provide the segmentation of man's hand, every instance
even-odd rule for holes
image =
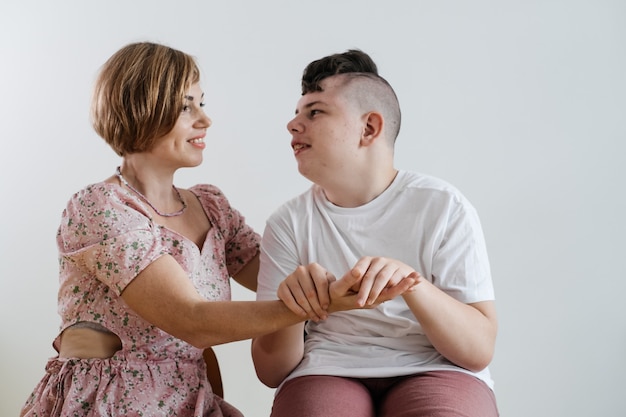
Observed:
[[[368,276],[368,271],[373,273],[376,269],[362,269],[367,263],[363,257],[344,277],[331,283],[329,288],[331,301],[328,311],[329,313],[360,308],[371,309],[406,292],[411,291],[418,282],[419,274],[411,268],[405,271],[405,268],[395,269],[393,273],[389,273],[392,268],[382,269],[372,276]],[[407,276],[400,276],[402,271],[407,272]]]
[[[359,278],[355,284],[351,287],[353,291],[358,292],[358,305],[363,306],[371,305],[381,303],[378,300],[380,296],[388,297],[384,290],[393,288],[407,278],[411,276],[415,278],[413,285],[417,284],[417,278],[419,275],[413,268],[397,260],[383,257],[371,257],[368,256],[360,258],[349,273],[355,277]],[[401,294],[405,291],[398,293],[394,292],[395,296]]]
[[[351,270],[338,280],[328,271],[317,263],[312,263],[305,266],[300,266],[280,284],[277,292],[278,296],[290,310],[299,315],[317,321],[326,319],[329,313],[360,308],[374,308],[383,302],[387,301],[412,289],[418,282],[419,274],[407,265],[392,259],[377,257],[364,257],[359,260]]]

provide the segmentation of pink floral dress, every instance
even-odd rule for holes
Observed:
[[[259,237],[246,223],[242,215],[232,207],[218,188],[210,185],[196,185],[190,189],[200,201],[212,225],[201,250],[190,240],[152,221],[149,213],[137,196],[115,184],[99,183],[87,187],[72,197],[63,213],[57,237],[60,266],[60,288],[58,296],[58,307],[61,318],[60,331],[80,322],[103,327],[119,336],[123,347],[113,357],[105,359],[78,359],[53,357],[47,363],[45,375],[26,402],[21,416],[212,416],[241,416],[240,412],[213,393],[207,378],[201,350],[162,331],[141,318],[128,307],[120,296],[125,287],[148,265],[163,254],[171,254],[185,270],[198,291],[209,300],[231,300],[230,279],[258,253]],[[60,337],[52,345],[58,350]]]

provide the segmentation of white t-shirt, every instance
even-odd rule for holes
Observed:
[[[481,225],[475,209],[458,190],[440,179],[412,172],[400,171],[391,185],[378,197],[365,205],[354,208],[340,208],[327,200],[321,188],[314,185],[306,192],[286,203],[274,212],[267,222],[261,246],[261,262],[257,294],[257,300],[277,299],[276,293],[279,283],[298,266],[316,262],[340,279],[362,256],[382,256],[399,260],[411,266],[423,276],[452,297],[464,303],[471,303],[495,299],[488,258]],[[476,374],[454,365],[439,354],[423,333],[422,329],[401,296],[373,309],[333,313],[327,320],[317,323],[310,321],[306,324],[306,340],[303,360],[285,381],[298,376],[319,374],[362,378],[399,376],[434,370],[456,370],[474,375],[494,387],[488,368]]]

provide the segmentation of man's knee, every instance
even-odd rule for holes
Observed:
[[[274,400],[271,417],[291,417],[296,416],[319,417],[337,416],[348,417],[375,417],[374,409],[369,391],[358,381],[348,378],[318,375],[295,378],[286,382],[279,390]]]

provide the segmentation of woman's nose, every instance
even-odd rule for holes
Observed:
[[[212,124],[212,120],[203,112],[199,120],[200,125],[206,128],[210,127]]]

